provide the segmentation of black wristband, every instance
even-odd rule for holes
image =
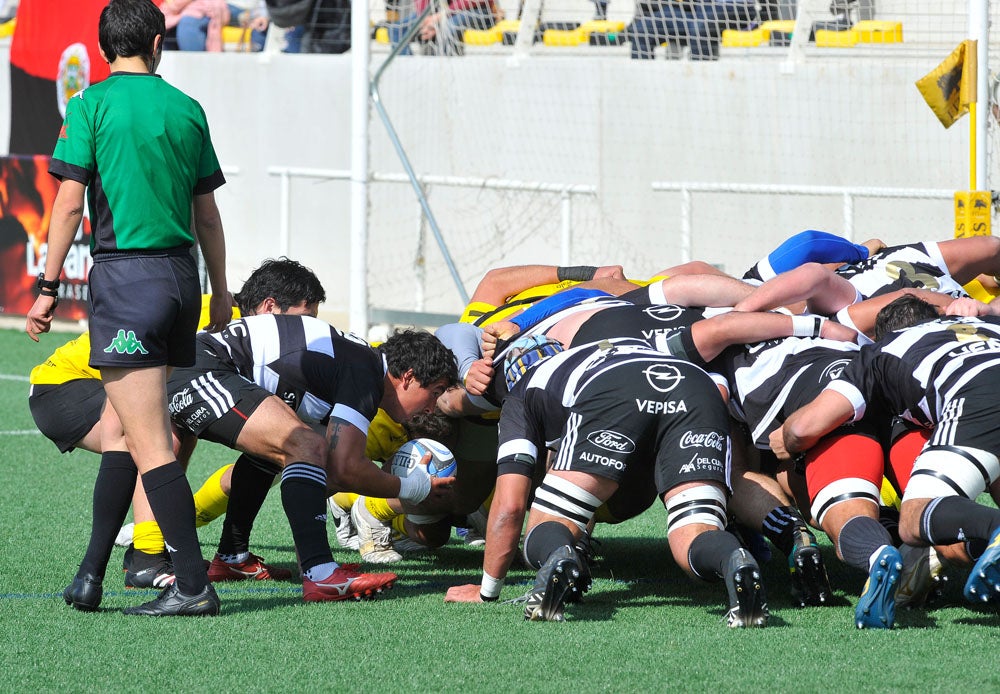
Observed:
[[[61,284],[59,278],[52,280],[46,280],[43,272],[37,276],[36,287],[41,290],[47,289],[50,290],[58,290]],[[50,293],[46,295],[52,296]]]
[[[596,266],[567,266],[565,267],[557,267],[557,277],[559,281],[564,281],[568,280],[577,281],[587,281],[593,279],[598,269]]]
[[[480,593],[480,597],[483,602],[494,602],[498,601],[499,597],[499,596],[488,597]]]

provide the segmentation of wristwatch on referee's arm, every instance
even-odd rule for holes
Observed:
[[[53,309],[59,304],[59,297],[58,290],[61,283],[59,279],[49,280],[45,280],[44,272],[39,272],[36,283],[39,290],[40,295],[54,297]]]

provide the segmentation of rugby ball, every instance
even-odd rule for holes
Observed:
[[[391,473],[399,477],[407,477],[417,469],[433,477],[450,477],[454,475],[457,469],[457,463],[451,451],[446,447],[433,439],[422,438],[408,441],[399,448],[392,458],[391,463]],[[432,457],[426,466],[422,464],[422,460],[428,452]]]

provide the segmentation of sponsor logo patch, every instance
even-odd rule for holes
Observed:
[[[679,448],[686,449],[696,447],[711,448],[721,452],[724,448],[724,436],[718,432],[713,431],[696,433],[692,431],[687,431],[680,437]]]
[[[113,353],[133,355],[137,352],[144,355],[148,355],[148,352],[137,338],[133,330],[129,330],[119,329],[116,336],[112,339],[110,344],[103,350],[106,353]]]
[[[624,453],[631,453],[635,451],[635,443],[628,437],[620,433],[608,430],[600,430],[587,435],[587,440],[598,447],[608,451]]]
[[[672,364],[664,363],[654,363],[647,367],[643,372],[646,377],[649,384],[653,389],[661,393],[666,393],[675,389],[684,378],[679,369]]]

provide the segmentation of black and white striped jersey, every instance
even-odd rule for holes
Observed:
[[[628,338],[614,338],[582,345],[549,357],[532,368],[508,395],[501,412],[497,458],[499,475],[511,472],[532,475],[530,467],[540,461],[544,464],[546,450],[555,448],[559,443],[581,392],[595,379],[615,369],[628,365],[644,364],[645,377],[662,398],[644,400],[640,398],[635,404],[639,411],[669,414],[679,409],[686,411],[687,405],[681,398],[675,398],[671,392],[684,380],[682,370],[694,369],[706,375],[688,362],[657,352],[641,341]],[[622,391],[620,398],[635,399],[635,393]],[[627,388],[629,381],[623,378],[621,385]]]
[[[852,361],[859,349],[856,344],[820,338],[789,337],[748,345],[737,352],[726,351],[726,374],[730,384],[730,408],[734,416],[746,423],[756,447],[763,449],[769,448],[769,436],[796,410],[816,397],[831,380],[837,378]]]
[[[858,263],[841,266],[836,273],[849,280],[865,299],[906,288],[921,288],[947,294],[956,298],[968,296],[963,287],[949,275],[947,266],[936,243],[916,243],[885,248],[867,259]]]
[[[208,348],[220,359],[231,364],[240,375],[280,397],[306,422],[325,424],[331,415],[349,422],[365,432],[376,413],[383,394],[386,367],[383,356],[363,340],[351,334],[342,332],[322,320],[307,316],[262,314],[235,320],[219,333],[198,332],[199,349]]]
[[[971,385],[981,386],[988,378],[1000,383],[1000,317],[975,318],[951,317],[936,320],[892,333],[879,342],[862,348],[855,360],[844,372],[841,378],[826,387],[847,396],[855,408],[855,421],[863,416],[868,407],[886,407],[888,412],[923,427],[932,427],[942,421],[950,402]]]

